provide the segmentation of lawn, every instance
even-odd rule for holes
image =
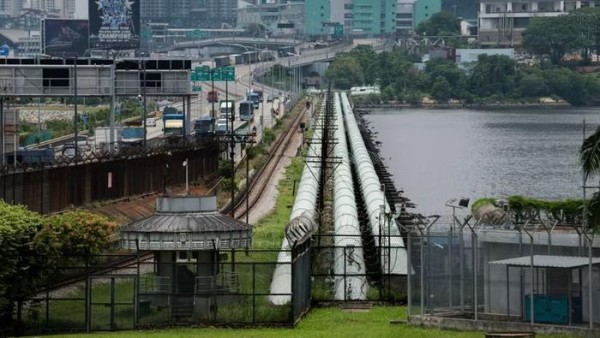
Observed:
[[[331,338],[340,337],[346,338],[351,337],[408,337],[439,338],[443,337],[456,338],[484,337],[484,332],[460,332],[418,328],[403,324],[390,324],[389,320],[398,319],[405,319],[405,307],[375,307],[365,312],[351,312],[334,307],[313,309],[300,323],[296,328],[265,328],[243,329],[213,328],[187,328],[164,330],[132,331],[97,333],[85,335],[86,338],[102,337],[162,337],[167,338],[201,336],[214,338],[219,337],[323,337]],[[569,337],[565,335],[537,335],[537,337]],[[57,335],[47,337],[73,337],[76,335]]]

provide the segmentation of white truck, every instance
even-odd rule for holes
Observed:
[[[110,127],[97,127],[94,131],[94,146],[96,150],[108,151],[110,148],[110,143],[111,139],[110,134]],[[115,126],[114,131],[114,149],[116,150],[117,145],[122,139],[122,127],[118,126]]]

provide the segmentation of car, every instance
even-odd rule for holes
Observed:
[[[221,118],[223,119],[218,119],[216,124],[215,131],[216,134],[223,134],[227,133],[228,129],[228,121],[229,120]]]
[[[149,127],[156,127],[156,119],[152,117],[148,118],[146,118],[146,126]]]
[[[273,102],[276,97],[274,94],[270,94],[269,96],[268,94],[267,101],[268,102]]]

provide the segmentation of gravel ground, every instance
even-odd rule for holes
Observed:
[[[276,169],[259,201],[252,207],[248,218],[250,224],[255,224],[270,213],[274,209],[278,195],[278,191],[277,189],[280,179],[282,179],[284,175],[286,167],[290,165],[292,159],[296,156],[298,147],[301,145],[302,139],[302,133],[295,133],[289,147],[286,150],[285,154],[280,160]]]

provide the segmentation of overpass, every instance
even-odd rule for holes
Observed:
[[[256,49],[256,46],[273,49],[274,48],[293,45],[294,46],[301,44],[304,41],[293,39],[286,39],[270,38],[266,39],[262,38],[244,37],[214,37],[216,38],[202,39],[187,41],[175,42],[174,45],[157,49],[156,52],[164,52],[181,49],[190,48],[196,48],[209,46],[228,45],[241,45],[248,46],[248,48]]]

